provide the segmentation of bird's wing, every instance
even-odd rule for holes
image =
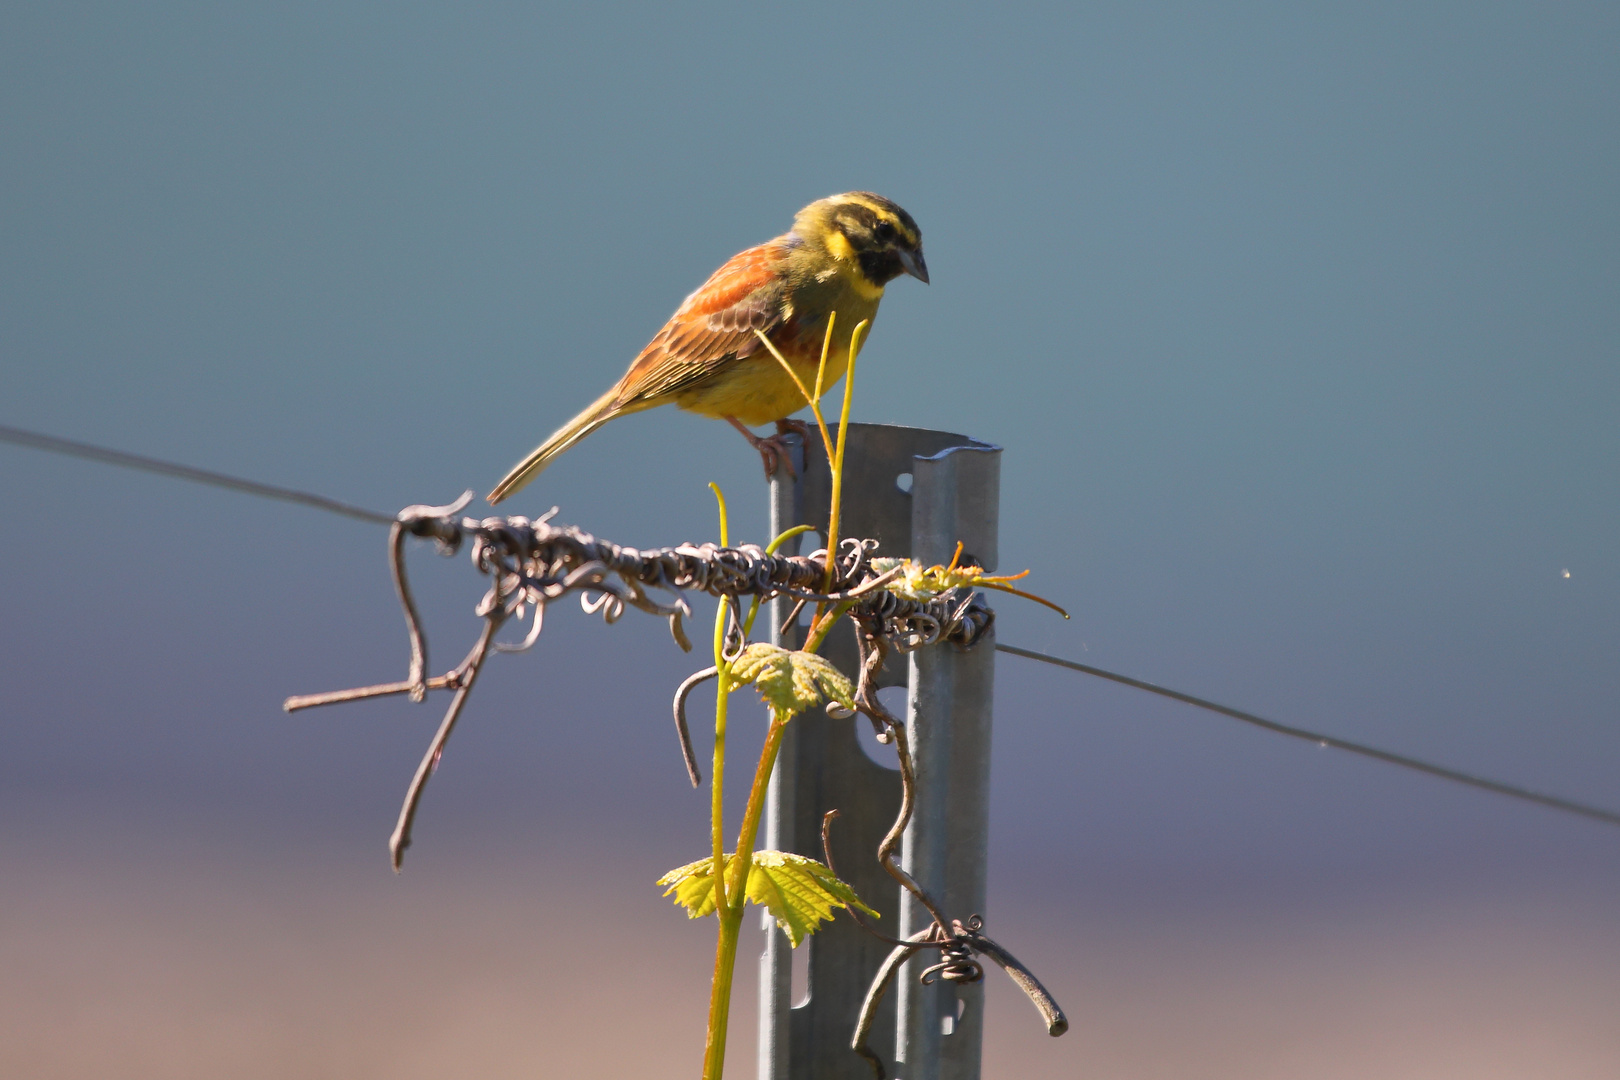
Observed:
[[[707,377],[734,360],[749,356],[761,347],[755,330],[768,333],[791,315],[780,271],[788,250],[780,238],[746,250],[731,258],[688,298],[639,355],[619,384],[617,400],[620,407],[670,395]]]

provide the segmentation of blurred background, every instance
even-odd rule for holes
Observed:
[[[863,187],[899,200],[921,223],[934,284],[894,283],[861,366],[855,418],[956,430],[1003,445],[1002,564],[1075,614],[1000,603],[1000,639],[1146,678],[1291,722],[1588,802],[1620,808],[1620,262],[1620,10],[1611,4],[1232,4],[673,6],[328,3],[8,5],[0,18],[0,421],[315,491],[385,511],[488,489],[517,458],[606,387],[682,298],[731,253],[779,233],[811,198]],[[10,447],[0,450],[0,1071],[14,1077],[363,1077],[696,1075],[713,935],[659,897],[654,877],[707,851],[704,797],[688,789],[666,718],[671,690],[693,667],[657,620],[557,614],[535,652],[492,662],[429,790],[403,875],[389,872],[384,841],[440,708],[394,700],[284,716],[283,696],[404,677],[406,645],[376,526]],[[1009,982],[993,977],[985,1075],[1107,1078],[1612,1077],[1620,1073],[1620,830],[1298,743],[1089,678],[1003,655],[998,664],[990,931],[1040,971],[1075,1023],[1053,1041]],[[640,547],[715,538],[711,479],[731,495],[735,536],[765,538],[758,460],[726,426],[661,409],[601,429],[513,503]],[[422,548],[412,559],[438,667],[472,642],[475,574]],[[745,946],[731,1063],[752,1076],[754,937]]]

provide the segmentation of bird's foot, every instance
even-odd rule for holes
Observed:
[[[775,422],[778,435],[793,433],[797,434],[807,445],[810,441],[814,430],[810,424],[802,420],[790,419],[780,419]]]
[[[766,478],[768,482],[773,478],[779,468],[785,468],[789,476],[796,479],[798,475],[793,464],[791,450],[780,431],[777,435],[768,437],[757,436],[738,420],[734,417],[726,417],[727,421],[742,434],[760,455]]]

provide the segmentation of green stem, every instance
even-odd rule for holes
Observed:
[[[758,763],[739,834],[734,867],[726,864],[723,841],[724,762],[731,666],[724,657],[725,629],[730,606],[722,598],[716,618],[713,647],[717,674],[717,695],[714,751],[711,778],[711,838],[716,910],[719,925],[704,1057],[703,1080],[720,1080],[723,1072],[735,963],[754,845],[787,721],[773,718]],[[821,427],[830,458],[835,458],[832,527],[835,531],[843,450],[842,431],[836,452],[833,448],[816,399],[807,394]],[[818,647],[833,623],[848,609],[841,604],[828,614],[814,635],[810,651]],[[711,484],[719,504],[722,547],[728,543],[726,504],[719,487]],[[745,643],[760,607],[759,597],[754,598],[741,631]],[[776,537],[766,549],[771,554],[786,540],[810,528],[801,525]],[[862,322],[851,339],[851,375],[859,334],[866,324]],[[843,418],[847,427],[850,394],[846,384]],[[789,365],[777,354],[784,367],[799,381]],[[824,371],[826,347],[824,342],[822,366]],[[826,340],[831,341],[831,319]],[[774,355],[775,348],[761,336]]]
[[[862,320],[851,334],[846,371],[844,377],[844,393],[834,459],[829,462],[832,471],[831,482],[832,486],[827,541],[828,559],[822,592],[830,592],[834,576],[838,545],[841,512],[842,476],[856,365],[863,332],[870,325],[869,320]]]
[[[813,527],[809,525],[799,525],[784,531],[770,542],[765,549],[766,555],[774,555],[781,545],[790,539],[806,532],[812,531]],[[761,598],[757,594],[753,599],[743,626],[743,638],[746,643],[750,635],[758,613],[761,607]]]
[[[717,614],[714,641],[714,654],[718,671],[714,751],[711,781],[711,834],[713,879],[719,928],[711,994],[703,1073],[704,1080],[719,1080],[723,1071],[731,993],[741,913],[733,911],[727,900],[725,874],[723,809],[725,748],[730,681],[730,664],[724,659],[724,630],[729,611],[727,602],[722,597]]]
[[[724,868],[724,828],[723,817],[724,777],[728,703],[731,684],[729,665],[720,664],[717,679],[717,696],[714,745],[711,779],[711,839],[713,867]],[[727,904],[727,896],[723,872],[717,871],[714,877],[717,909],[724,910]]]
[[[730,875],[729,904],[722,899],[718,905],[719,931],[712,984],[703,1080],[720,1080],[723,1069],[738,938],[744,915],[747,877],[751,869],[753,848],[766,800],[769,780],[778,756],[786,723],[773,718],[757,768],[738,840],[737,853],[729,867],[718,858],[712,865],[724,868],[715,874],[720,898],[728,895],[720,881]]]
[[[711,996],[702,1080],[720,1080],[723,1071],[728,1029],[729,1009],[739,934],[743,917],[742,911],[722,908],[717,911],[720,924]]]
[[[819,404],[820,387],[824,371],[828,345],[830,342],[835,312],[829,319],[817,381],[817,392],[814,396],[778,349],[762,331],[756,327],[754,331],[757,337],[784,369],[805,399],[817,421],[829,462],[835,450]]]
[[[836,605],[814,623],[802,651],[813,653],[817,652],[833,627],[853,604],[847,601]]]
[[[761,753],[739,835],[734,869],[728,867],[733,910],[741,913],[746,895],[746,880],[750,870],[758,826],[765,806],[769,782],[780,748],[787,723],[773,718]]]
[[[718,604],[713,641],[713,651],[717,675],[717,692],[715,730],[711,780],[711,837],[717,910],[726,910],[726,898],[724,878],[723,812],[725,749],[731,668],[724,654],[725,629],[730,607],[723,596]],[[729,527],[726,500],[718,485],[709,483],[718,503],[721,546],[727,546]]]

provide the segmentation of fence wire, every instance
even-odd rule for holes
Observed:
[[[1469,774],[1415,758],[1281,723],[1205,699],[1114,672],[1037,651],[998,643],[999,651],[1100,678],[1207,710],[1280,734],[1312,742],[1438,778],[1612,825],[1620,825],[1620,812]],[[267,484],[221,473],[0,424],[0,442],[230,490],[253,496],[296,504],[372,523],[393,525],[399,518],[304,491]],[[413,693],[429,689],[456,688],[446,676],[420,681],[404,681],[364,689],[378,693]],[[310,705],[328,703],[324,698],[351,700],[340,695],[356,693],[344,690],[337,695],[311,695],[306,699]]]
[[[613,623],[630,607],[667,619],[672,636],[683,650],[692,650],[682,622],[692,612],[684,594],[695,591],[718,597],[730,608],[736,630],[743,625],[738,599],[787,597],[839,609],[871,636],[903,650],[946,643],[970,648],[993,626],[994,614],[977,591],[960,587],[926,600],[908,599],[883,588],[902,568],[879,572],[869,557],[877,544],[870,540],[846,539],[831,566],[825,549],[800,556],[773,555],[753,544],[730,549],[710,543],[641,550],[599,539],[577,528],[518,516],[477,519],[458,516],[474,496],[470,490],[449,506],[407,506],[394,520],[389,543],[390,566],[407,625],[410,647],[408,674],[402,681],[288,698],[283,705],[287,712],[387,695],[406,694],[420,702],[430,690],[448,689],[453,697],[409,787],[389,847],[396,871],[408,846],[422,791],[435,769],[485,661],[493,653],[531,648],[542,631],[547,605],[569,594],[578,594],[585,610]],[[466,657],[442,676],[428,677],[428,646],[405,565],[405,540],[412,536],[433,541],[446,556],[468,545],[473,565],[491,581],[475,610],[486,624]],[[494,637],[510,619],[533,620],[521,642],[499,643]],[[688,772],[696,773],[683,722],[678,725]],[[675,699],[678,721],[685,683]]]

